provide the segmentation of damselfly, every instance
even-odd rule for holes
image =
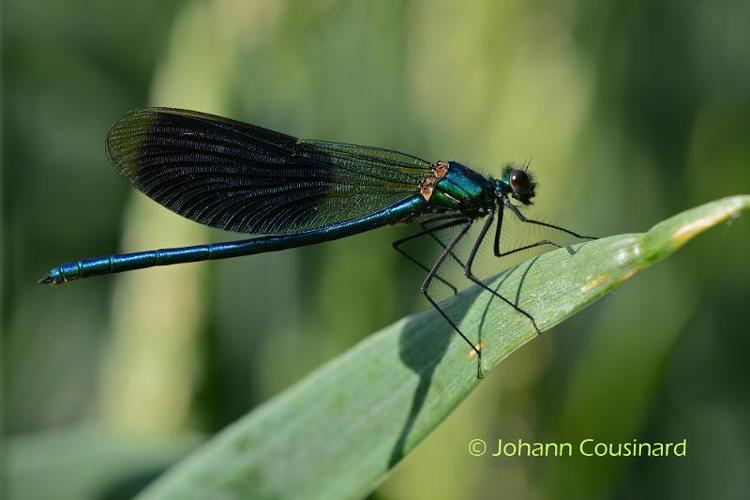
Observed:
[[[462,264],[465,276],[525,316],[539,332],[533,316],[482,282],[472,271],[478,249],[496,218],[493,252],[498,257],[542,246],[560,247],[554,240],[544,239],[506,251],[499,249],[505,209],[521,222],[556,230],[576,238],[591,239],[561,227],[527,218],[520,209],[532,203],[536,184],[528,169],[507,165],[498,179],[482,175],[455,161],[430,162],[411,155],[375,147],[302,139],[249,124],[194,111],[163,108],[134,110],[117,120],[107,135],[106,151],[115,168],[130,184],[163,206],[191,220],[223,230],[256,234],[253,239],[112,255],[68,263],[52,269],[39,283],[60,284],[80,278],[150,267],[262,253],[330,241],[388,225],[407,223],[419,224],[420,230],[393,243],[394,248],[427,272],[421,288],[423,295],[480,357],[481,349],[469,340],[429,292],[433,279],[444,280],[437,274],[449,254]],[[436,261],[429,267],[401,247],[405,242],[430,235],[441,244],[442,250]],[[452,251],[478,219],[485,219],[466,261],[460,261]],[[458,232],[446,243],[434,236],[437,232],[452,227]]]

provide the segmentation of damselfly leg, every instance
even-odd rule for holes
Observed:
[[[528,318],[539,335],[541,333],[533,316],[505,297],[495,290],[489,287],[474,274],[472,269],[475,258],[488,231],[492,224],[494,213],[489,213],[485,222],[478,236],[470,253],[467,261],[464,264],[461,259],[456,256],[452,249],[449,252],[453,259],[463,268],[466,278],[494,295],[513,308],[519,313]],[[433,231],[428,234],[445,250],[447,246]],[[502,208],[498,216],[498,225],[502,224]],[[433,220],[428,220],[423,224],[429,224]],[[535,247],[540,245],[531,245]],[[496,241],[497,245],[500,242]]]
[[[441,248],[445,249],[446,245],[437,235],[434,231],[429,233],[429,235]],[[465,265],[461,259],[457,256],[452,249],[449,253],[453,260],[459,264],[463,268]],[[433,219],[420,223],[420,226],[425,229],[435,220]]]
[[[542,334],[539,329],[533,316],[521,308],[516,304],[488,286],[484,282],[474,275],[472,268],[475,258],[488,231],[494,220],[494,213],[490,212],[482,228],[480,233],[475,242],[465,266],[464,271],[466,277],[479,286],[488,291],[503,301],[528,319],[529,319],[537,333]]]
[[[519,252],[547,245],[553,246],[561,249],[563,245],[549,239],[543,239],[533,243],[515,248],[504,252],[500,250],[500,238],[503,225],[503,214],[504,210],[500,209],[498,213],[498,221],[495,234],[494,243],[494,253],[496,257],[504,257]],[[583,240],[593,240],[599,238],[594,236],[585,236],[559,226],[528,218],[514,205],[504,198],[503,205],[509,209],[517,218],[521,222],[555,230]]]
[[[455,216],[440,216],[421,223],[422,230],[418,232],[402,238],[393,242],[392,245],[394,249],[410,261],[415,264],[427,273],[431,272],[431,268],[421,262],[415,257],[401,247],[404,243],[429,235],[435,237],[433,233],[441,230],[456,226],[465,221],[467,219],[461,218],[458,223]],[[453,294],[457,294],[457,288],[441,276],[435,273],[435,278],[452,290]],[[442,221],[448,221],[430,228],[430,223]],[[437,241],[445,248],[438,238]]]
[[[481,366],[481,351],[479,347],[474,345],[464,334],[450,317],[444,312],[433,298],[429,295],[429,286],[447,257],[456,245],[466,234],[473,223],[473,219],[457,219],[452,225],[462,225],[459,232],[448,244],[443,250],[431,269],[428,273],[421,287],[421,291],[425,297],[439,313],[471,348],[476,353],[478,358],[477,377],[482,378],[483,376]],[[437,228],[432,229],[437,231]]]

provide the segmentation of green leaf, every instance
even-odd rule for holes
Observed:
[[[369,337],[290,388],[242,418],[160,478],[142,496],[149,499],[227,498],[353,498],[365,496],[383,480],[388,471],[439,425],[479,382],[476,376],[476,357],[436,312],[430,310],[402,320]],[[609,237],[544,254],[492,278],[487,283],[534,316],[544,331],[576,313],[653,263],[669,255],[699,233],[733,217],[750,206],[750,196],[734,196],[698,207],[661,222],[645,233]],[[487,293],[474,286],[444,303],[451,316],[460,319],[461,329],[474,339],[481,332],[485,373],[536,335],[530,321]]]

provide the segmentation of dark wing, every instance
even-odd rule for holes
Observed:
[[[430,173],[430,163],[410,155],[372,147],[300,139],[284,134],[229,119],[193,111],[164,108],[148,108],[130,112],[117,120],[108,133],[106,149],[113,166],[136,188],[165,207],[185,217],[209,226],[232,231],[262,234],[284,234],[319,228],[365,215],[393,204],[417,192],[421,180]]]

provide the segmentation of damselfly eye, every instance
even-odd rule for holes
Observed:
[[[515,193],[524,193],[530,190],[530,179],[528,175],[525,171],[521,170],[514,170],[511,174],[509,182],[511,187]]]

